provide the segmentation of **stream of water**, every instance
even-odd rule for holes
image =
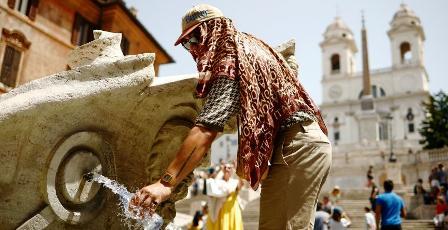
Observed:
[[[145,230],[158,230],[162,227],[163,223],[163,219],[158,214],[148,215],[140,215],[142,210],[135,208],[136,213],[130,212],[128,208],[130,200],[134,194],[128,191],[126,187],[122,185],[117,182],[106,177],[96,173],[89,173],[89,179],[101,184],[105,187],[108,188],[115,194],[119,197],[119,202],[123,216],[128,220],[133,219],[137,224],[131,224],[130,221],[125,221],[125,223],[129,228],[133,227],[142,228]],[[166,229],[176,229],[174,225],[171,222]]]

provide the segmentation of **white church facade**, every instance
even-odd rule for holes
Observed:
[[[320,107],[329,130],[329,137],[333,145],[333,166],[331,175],[326,185],[326,190],[336,185],[347,188],[359,188],[365,185],[367,169],[370,165],[374,166],[375,181],[380,182],[391,175],[386,175],[388,162],[392,161],[401,168],[400,178],[404,184],[413,184],[419,175],[418,170],[415,166],[417,154],[421,149],[419,142],[422,138],[418,131],[421,123],[425,116],[421,102],[428,100],[429,93],[428,78],[424,63],[424,48],[425,34],[420,20],[408,6],[402,4],[391,20],[387,36],[390,41],[392,63],[388,67],[369,70],[366,30],[363,24],[362,54],[363,56],[362,71],[357,71],[355,59],[358,49],[352,32],[338,16],[326,29],[323,35],[324,39],[321,43],[323,76],[321,81],[323,97]],[[382,39],[381,35],[370,35],[369,38]]]

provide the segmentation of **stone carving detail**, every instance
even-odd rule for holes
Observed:
[[[295,39],[292,39],[280,45],[276,47],[275,46],[275,50],[280,53],[285,60],[292,69],[297,72],[298,70],[298,66],[297,61],[295,57]]]
[[[193,98],[197,75],[191,75],[154,78],[154,54],[144,54],[123,56],[119,47],[121,35],[95,31],[96,40],[74,50],[70,57],[71,70],[62,72],[33,81],[12,90],[8,93],[0,95],[0,198],[0,224],[3,229],[94,229],[125,229],[120,220],[117,199],[108,191],[82,180],[82,174],[94,169],[122,183],[132,191],[157,179],[174,156],[202,106],[202,102]],[[174,202],[184,197],[191,180],[190,176],[177,188],[173,197],[162,205],[159,210],[166,221],[172,220],[175,215]]]
[[[31,44],[31,42],[27,40],[24,34],[19,31],[15,30],[11,31],[7,29],[3,28],[2,31],[2,40],[3,40],[21,50],[25,50],[29,48]]]

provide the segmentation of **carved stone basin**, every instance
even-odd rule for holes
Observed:
[[[70,57],[72,69],[33,81],[0,96],[0,229],[118,229],[125,228],[118,216],[120,212],[116,199],[111,192],[83,179],[82,175],[93,170],[118,181],[133,191],[142,186],[158,179],[173,157],[191,127],[201,107],[201,101],[192,98],[197,76],[189,75],[171,77],[155,78],[153,68],[154,54],[144,54],[123,56],[119,47],[121,35],[96,31],[94,41],[74,50]],[[174,202],[184,197],[191,180],[190,176],[176,189],[175,194],[171,199],[160,206],[158,211],[166,221],[171,221],[175,215]]]

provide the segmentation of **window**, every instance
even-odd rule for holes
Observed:
[[[377,86],[376,85],[372,85],[372,87],[370,88],[372,88],[371,92],[374,98],[377,98],[378,96],[377,90]]]
[[[415,132],[415,128],[414,123],[408,123],[408,132],[410,133],[414,133]]]
[[[22,13],[23,14],[27,15],[29,11],[30,5],[30,1],[28,0],[16,0],[15,7],[15,9]]]
[[[23,52],[30,48],[31,44],[22,32],[15,30],[9,30],[3,27],[2,31],[0,44],[5,44],[4,52],[3,54],[0,73],[0,82],[2,83],[2,87],[6,86],[11,88],[16,86],[17,79],[19,78],[20,66]]]
[[[410,43],[406,42],[404,42],[400,45],[400,49],[401,61],[403,63],[409,63],[412,58],[411,47]]]
[[[412,108],[408,108],[406,116],[406,120],[408,121],[408,132],[410,133],[414,133],[415,131],[414,119],[415,115],[413,113]]]
[[[386,94],[385,90],[381,87],[376,85],[372,85],[371,88],[371,93],[374,98],[383,97],[387,96],[386,95]],[[363,90],[361,90],[358,97],[360,100],[363,94]]]
[[[335,131],[334,134],[334,139],[335,141],[339,141],[340,139],[340,132],[339,131]]]
[[[338,54],[333,54],[331,57],[331,72],[334,73],[339,73],[340,71],[340,58]]]
[[[129,53],[129,48],[130,44],[128,39],[123,35],[122,34],[121,47],[122,51],[124,55],[128,55]]]
[[[96,26],[80,15],[76,13],[75,20],[72,32],[72,44],[77,45],[79,46],[87,43],[93,40],[93,30],[94,30]]]
[[[388,123],[386,122],[380,122],[379,125],[379,139],[382,140],[387,140],[388,138]]]
[[[380,87],[380,97],[385,97],[386,95],[385,90],[384,89]]]
[[[39,0],[8,0],[8,6],[12,9],[16,10],[23,14],[28,16],[30,19],[34,20],[37,12],[37,8],[39,3]]]
[[[0,77],[0,81],[4,84],[9,87],[15,87],[19,69],[21,57],[21,52],[12,47],[8,45],[6,45],[2,66]]]

